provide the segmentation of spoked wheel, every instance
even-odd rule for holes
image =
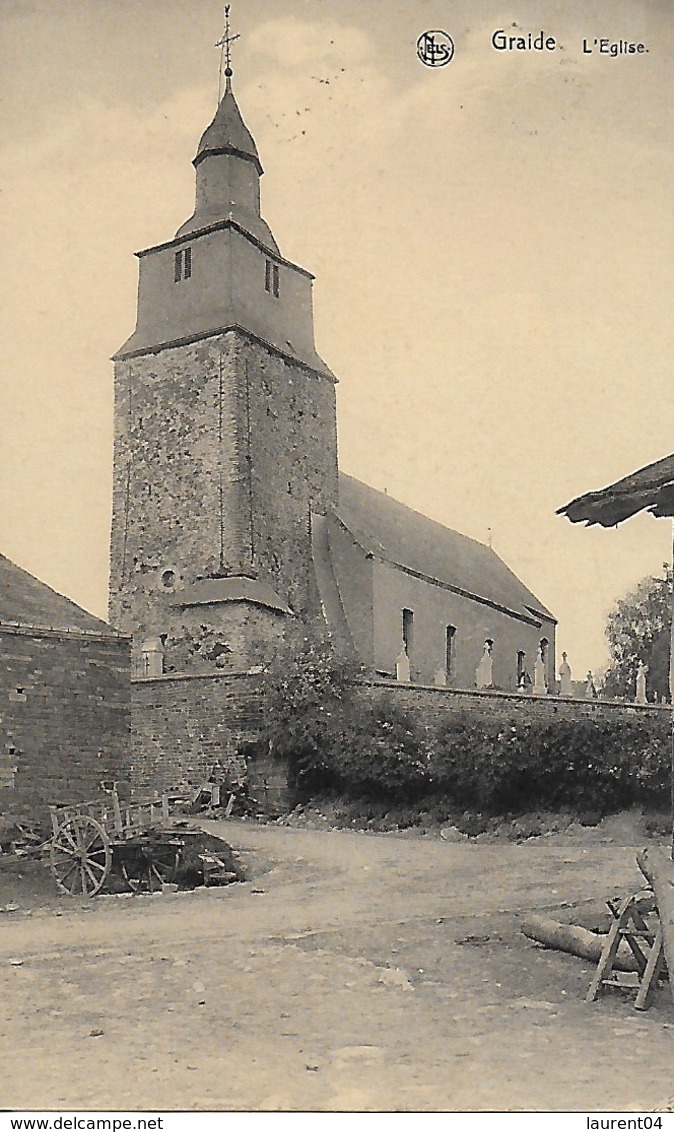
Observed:
[[[50,846],[50,867],[59,889],[71,895],[92,896],[100,891],[111,869],[112,855],[110,840],[103,826],[94,818],[84,815],[77,815],[67,820],[57,831]]]
[[[121,872],[129,888],[134,892],[146,892],[153,893],[161,890],[162,885],[173,881],[177,870],[179,854],[179,847],[175,843],[153,841],[152,843],[129,846],[121,861]]]

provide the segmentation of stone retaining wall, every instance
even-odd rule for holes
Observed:
[[[135,679],[132,683],[132,739],[131,782],[135,793],[140,795],[188,784],[197,787],[217,768],[226,776],[248,775],[251,793],[272,812],[281,810],[289,801],[284,765],[255,749],[263,724],[259,676],[248,674],[199,674]],[[465,691],[380,680],[359,681],[359,692],[371,701],[391,694],[406,708],[423,716],[424,722],[435,725],[448,715],[470,712],[490,718],[571,719],[635,717],[640,714],[668,716],[671,710],[667,705],[632,705],[602,700],[577,700],[555,696],[537,697],[490,691]]]
[[[635,718],[640,715],[666,717],[672,713],[671,705],[638,704],[599,699],[589,700],[551,695],[536,697],[529,695],[488,690],[462,690],[382,680],[363,680],[358,682],[364,696],[373,701],[385,694],[391,694],[407,709],[422,714],[426,724],[435,724],[448,715],[468,712],[491,718],[514,718],[544,720],[562,719],[566,720]]]

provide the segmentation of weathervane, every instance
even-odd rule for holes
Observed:
[[[220,60],[218,80],[218,105],[223,97],[222,85],[223,69],[224,62],[225,92],[231,90],[231,79],[232,75],[231,60],[231,44],[240,37],[239,33],[233,36],[230,33],[229,13],[231,5],[227,4],[224,9],[224,30],[223,35],[215,46],[220,48]]]

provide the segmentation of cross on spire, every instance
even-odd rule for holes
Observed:
[[[231,91],[231,79],[232,75],[231,60],[231,44],[240,37],[240,33],[232,36],[230,33],[230,27],[229,16],[231,5],[227,4],[224,8],[224,30],[223,35],[215,46],[220,48],[220,60],[218,82],[218,104],[223,96],[222,87],[223,64],[224,62],[225,92]]]

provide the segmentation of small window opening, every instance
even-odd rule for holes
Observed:
[[[404,647],[408,657],[411,656],[413,645],[413,632],[414,614],[412,610],[406,608],[402,610],[402,638]]]
[[[280,291],[280,278],[279,267],[268,260],[265,261],[265,290],[278,299]]]
[[[176,575],[174,571],[170,569],[166,569],[161,576],[161,583],[164,588],[169,589],[175,585],[176,579]]]
[[[524,682],[526,668],[525,667],[525,661],[526,655],[524,651],[520,650],[517,654],[517,686],[521,686]]]
[[[191,278],[192,272],[192,249],[189,247],[175,252],[174,265],[174,281],[177,282]]]
[[[449,624],[446,628],[446,639],[445,662],[446,675],[448,678],[452,675],[454,656],[454,648],[456,631],[456,627]]]

